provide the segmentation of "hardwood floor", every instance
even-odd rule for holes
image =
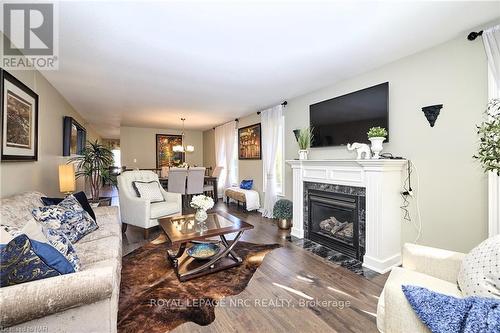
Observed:
[[[379,296],[388,275],[378,275],[370,279],[358,275],[344,268],[334,264],[297,246],[286,240],[287,232],[279,230],[272,220],[263,218],[257,213],[249,213],[232,205],[228,206],[220,202],[214,208],[226,211],[254,225],[254,229],[243,234],[243,240],[256,243],[278,243],[283,246],[268,254],[247,287],[241,294],[225,298],[216,309],[216,320],[208,326],[202,326],[192,323],[186,323],[176,328],[173,332],[177,333],[208,332],[358,332],[376,332],[376,308]],[[123,239],[123,255],[132,251],[160,234],[159,230],[152,231],[148,240],[144,240],[142,230],[129,225]]]

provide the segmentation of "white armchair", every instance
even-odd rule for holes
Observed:
[[[407,243],[403,246],[402,261],[402,267],[393,268],[380,296],[377,309],[377,327],[380,332],[388,333],[411,332],[421,332],[430,333],[429,329],[423,324],[413,310],[402,291],[401,285],[414,285],[426,288],[444,294],[456,297],[463,297],[457,286],[457,278],[460,267],[465,254],[446,250]]]
[[[122,223],[137,226],[144,229],[144,237],[147,238],[149,234],[149,229],[158,225],[158,219],[164,217],[182,215],[182,202],[180,194],[172,193],[167,192],[160,186],[165,201],[152,203],[148,200],[138,197],[132,185],[132,181],[142,181],[147,182],[159,180],[157,174],[151,171],[141,170],[143,171],[126,171],[117,177],[120,205],[119,203]]]

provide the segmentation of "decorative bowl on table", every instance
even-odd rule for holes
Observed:
[[[211,243],[196,243],[187,250],[187,254],[191,257],[196,258],[194,259],[205,260],[210,259],[214,256],[219,253],[220,249],[220,248],[217,244]]]

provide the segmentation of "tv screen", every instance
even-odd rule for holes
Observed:
[[[388,119],[388,101],[389,83],[387,82],[375,86],[364,89],[331,99],[310,105],[310,125],[313,129],[314,138],[312,143],[312,147],[320,147],[344,145],[355,142],[368,143],[367,133],[370,128],[378,126],[386,128],[389,132]]]

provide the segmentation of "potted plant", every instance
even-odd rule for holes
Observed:
[[[380,157],[380,153],[383,149],[383,143],[386,139],[386,137],[388,134],[386,129],[381,127],[373,127],[371,128],[370,128],[367,134],[369,139],[371,143],[371,149],[374,154],[372,158],[375,159],[379,159]]]
[[[500,99],[493,99],[488,104],[487,111],[486,109],[487,120],[477,127],[478,129],[478,134],[480,138],[478,153],[473,157],[479,160],[485,172],[493,172],[500,176]]]
[[[308,151],[311,145],[313,138],[312,128],[308,127],[306,128],[300,129],[299,133],[297,137],[297,140],[299,148],[299,160],[307,160],[308,156]]]
[[[101,200],[106,200],[110,201],[110,198],[100,198],[100,190],[103,183],[108,182],[115,185],[116,178],[112,177],[109,171],[109,167],[113,165],[113,155],[110,149],[102,145],[96,140],[93,142],[89,141],[83,150],[81,155],[70,158],[67,163],[75,163],[76,167],[76,178],[84,177],[90,186],[91,202],[97,205]]]
[[[292,201],[285,199],[279,199],[275,204],[273,208],[273,215],[275,219],[278,219],[278,227],[281,229],[290,229],[292,225],[293,209],[293,205]]]

